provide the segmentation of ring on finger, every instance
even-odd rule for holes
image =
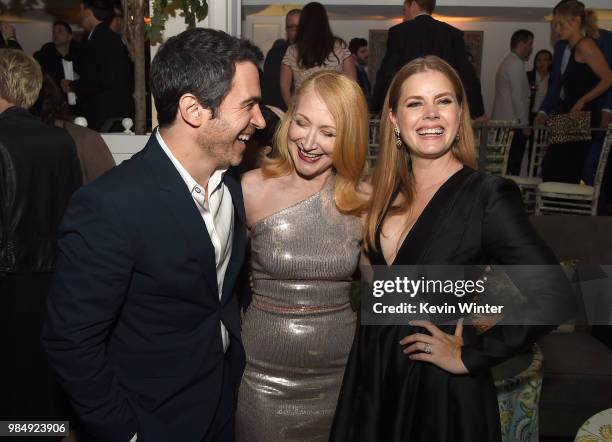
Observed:
[[[431,354],[432,352],[431,345],[429,343],[425,343],[424,346],[424,352],[427,354]]]

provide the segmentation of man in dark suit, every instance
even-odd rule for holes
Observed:
[[[382,108],[385,96],[392,79],[398,70],[413,59],[430,55],[436,55],[443,59],[456,69],[463,83],[468,100],[472,118],[482,122],[486,120],[481,92],[480,82],[472,66],[469,61],[462,32],[446,23],[433,19],[431,15],[435,8],[436,0],[405,0],[404,5],[405,22],[389,28],[387,46],[385,56],[378,71],[372,99],[372,111],[377,114]]]
[[[355,64],[357,75],[357,82],[361,88],[366,98],[369,107],[371,100],[371,87],[367,71],[368,59],[368,44],[366,39],[362,38],[352,38],[349,44],[349,49],[352,55]]]
[[[33,56],[39,63],[44,73],[48,74],[55,82],[59,88],[61,85],[61,80],[65,79],[64,61],[71,62],[75,59],[78,51],[78,45],[73,39],[73,34],[72,29],[69,24],[63,21],[55,21],[52,26],[52,41],[43,45],[39,51],[35,52]]]
[[[75,91],[77,98],[77,104],[81,114],[87,119],[89,128],[100,131],[110,118],[120,119],[134,116],[134,102],[133,98],[134,86],[133,66],[127,49],[118,35],[110,29],[109,24],[113,14],[113,3],[109,0],[84,0],[81,5],[80,24],[89,33],[75,62],[75,69],[80,78],[74,81],[62,80],[62,87],[64,92]]]
[[[48,355],[84,424],[95,437],[103,441],[190,442],[232,441],[237,391],[246,360],[241,342],[239,305],[233,289],[244,260],[246,239],[245,216],[240,183],[227,169],[240,163],[248,138],[265,124],[259,108],[260,94],[257,49],[248,42],[214,30],[194,28],[169,39],[159,50],[151,66],[151,86],[160,125],[142,151],[76,193],[62,222],[57,269],[48,302],[48,317],[42,336]]]
[[[6,49],[4,48],[15,49],[22,49],[18,42],[16,38],[16,34],[14,26],[7,23],[0,23],[0,49]]]
[[[287,107],[282,97],[280,89],[280,75],[281,63],[289,45],[295,42],[301,9],[292,9],[287,14],[285,19],[286,27],[286,40],[277,41],[268,52],[265,59],[262,78],[262,104],[274,106],[286,112]]]

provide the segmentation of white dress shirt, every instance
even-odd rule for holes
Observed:
[[[492,119],[497,120],[504,120],[508,121],[517,120],[520,125],[527,125],[529,121],[529,105],[530,89],[525,68],[525,62],[520,58],[514,52],[510,52],[504,59],[500,65],[496,74],[494,107],[493,105]]]
[[[548,83],[550,75],[548,74],[543,77],[536,71],[535,74],[535,94],[534,99],[533,106],[531,110],[534,113],[538,111],[546,95],[548,88]]]
[[[214,248],[219,300],[223,292],[223,283],[225,275],[231,256],[233,240],[234,210],[230,191],[222,181],[225,170],[217,170],[210,177],[207,188],[202,188],[174,156],[157,130],[156,139],[175,167],[184,181],[204,222]],[[222,342],[224,351],[227,351],[229,344],[229,337],[228,332],[224,324],[220,322]]]

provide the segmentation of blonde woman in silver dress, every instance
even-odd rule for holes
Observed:
[[[237,440],[241,442],[308,441],[328,441],[331,426],[346,362],[354,336],[356,318],[349,301],[351,280],[359,261],[362,228],[359,217],[366,207],[361,180],[364,172],[368,133],[368,119],[365,99],[357,83],[340,73],[327,71],[315,74],[300,87],[276,135],[278,157],[264,160],[263,167],[245,174],[242,181],[247,220],[251,238],[253,299],[245,314],[242,335],[247,357],[247,364],[240,388],[237,415]]]

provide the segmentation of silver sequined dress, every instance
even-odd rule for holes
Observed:
[[[333,185],[328,182],[321,192],[261,220],[252,227],[253,300],[244,317],[242,335],[247,357],[247,364],[239,392],[236,438],[238,442],[323,441],[328,440],[345,366],[354,335],[356,316],[349,303],[350,282],[358,264],[361,229],[358,218],[339,213],[333,201]]]

